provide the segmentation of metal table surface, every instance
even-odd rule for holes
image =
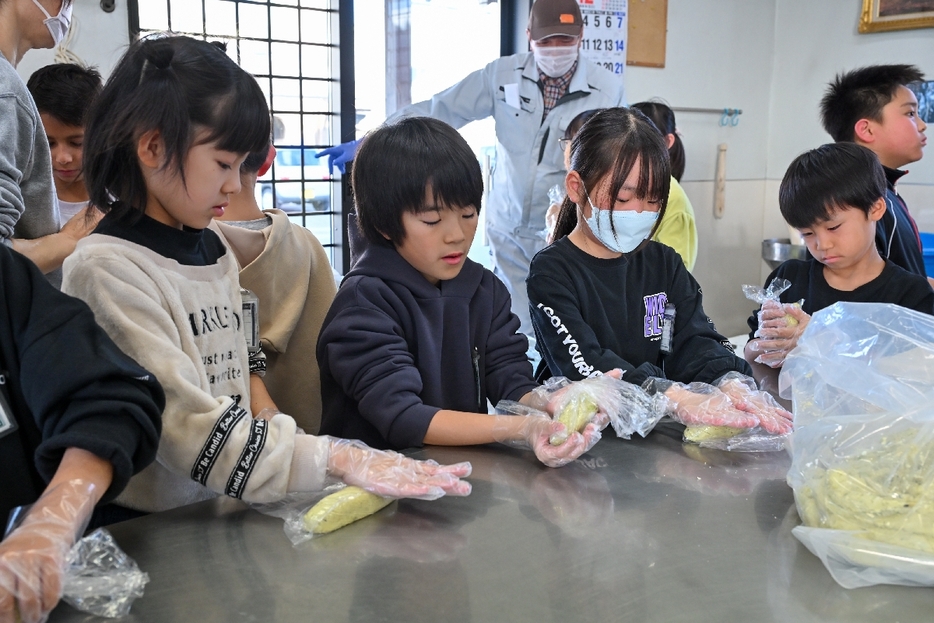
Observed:
[[[784,477],[790,462],[787,454],[733,454],[681,444],[679,430],[662,426],[645,439],[621,440],[610,434],[579,461],[558,470],[537,465],[530,453],[499,446],[421,449],[414,456],[446,462],[470,460],[474,467],[471,497],[396,502],[372,517],[294,548],[284,534],[282,521],[259,513],[234,500],[218,499],[111,526],[114,537],[152,578],[126,621],[166,622],[215,621],[515,622],[622,621],[692,622],[773,621],[921,621],[934,616],[934,590],[881,586],[850,590],[840,588],[821,565],[790,533],[799,521]],[[52,613],[51,622],[100,620],[62,605]]]

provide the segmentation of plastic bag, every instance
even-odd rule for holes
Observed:
[[[779,302],[780,295],[791,287],[791,282],[786,279],[780,278],[774,278],[767,288],[761,288],[755,285],[743,285],[742,289],[746,298],[751,300],[761,305],[769,300]]]
[[[780,378],[783,397],[790,395],[795,406],[796,421],[788,483],[794,489],[797,508],[805,527],[793,533],[821,560],[837,582],[847,588],[883,583],[934,587],[934,360],[934,317],[889,304],[839,303],[815,313],[799,344],[787,360]]]
[[[319,538],[326,535],[317,534],[307,529],[304,519],[307,512],[320,501],[329,495],[345,489],[348,486],[340,482],[327,487],[323,491],[296,493],[290,494],[275,502],[264,504],[250,504],[251,508],[264,514],[284,520],[284,532],[295,547],[314,538]],[[391,509],[386,509],[382,512],[392,512]]]
[[[148,574],[139,570],[135,561],[124,553],[107,530],[99,529],[75,543],[68,556],[63,583],[63,600],[78,610],[102,617],[115,618],[128,615],[134,599],[143,596],[143,590],[149,579]]]
[[[618,436],[627,439],[636,433],[644,437],[652,430],[665,413],[664,403],[658,397],[650,396],[640,386],[605,375],[572,382],[565,377],[552,377],[533,391],[535,401],[552,409],[556,418],[560,418],[565,406],[582,399],[589,399],[595,408],[607,414],[611,425]],[[548,416],[544,412],[513,401],[500,401],[496,406],[496,412],[500,414]],[[562,389],[562,394],[556,398],[552,398]]]

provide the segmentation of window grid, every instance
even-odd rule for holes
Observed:
[[[184,12],[194,9],[192,0],[161,0],[165,5],[165,23],[147,24],[145,18],[139,15],[140,0],[131,0],[131,19],[139,19],[131,35],[140,36],[163,31],[163,25],[172,33],[228,42],[228,52],[239,65],[244,66],[243,43],[265,45],[265,64],[246,67],[257,80],[266,95],[274,121],[274,143],[279,153],[267,180],[257,182],[260,207],[279,207],[288,213],[291,220],[311,230],[326,249],[334,266],[342,264],[341,195],[340,181],[328,175],[325,161],[314,158],[313,153],[339,142],[334,138],[340,135],[339,78],[335,77],[339,47],[335,42],[338,31],[338,0],[304,0],[292,2],[253,0],[224,0],[225,4],[233,4],[236,33],[210,32],[207,0],[200,1],[200,32],[182,29],[173,30],[173,21],[178,25]],[[241,33],[242,8],[247,6],[265,9],[266,37]],[[288,9],[295,12],[297,19],[295,40],[274,36],[274,9]],[[273,45],[295,45],[298,56],[290,70],[277,72],[273,65]],[[326,40],[304,40],[303,29],[306,19],[326,20]],[[328,60],[326,65],[309,76],[303,52],[312,50],[324,51]],[[279,92],[279,87],[290,90],[289,94]],[[275,136],[276,126],[283,131]],[[190,11],[187,15],[197,20]]]

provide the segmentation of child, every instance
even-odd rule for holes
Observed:
[[[266,371],[263,381],[276,407],[291,415],[302,429],[309,433],[316,433],[320,427],[321,413],[320,375],[315,355],[315,348],[321,325],[336,292],[334,277],[324,248],[310,230],[291,222],[286,214],[278,210],[261,211],[256,202],[254,191],[257,178],[271,162],[276,150],[270,146],[267,150],[250,153],[240,167],[241,192],[230,196],[230,202],[222,215],[212,225],[232,250],[240,268],[239,278],[242,286],[252,291],[259,299],[259,334],[266,357]]]
[[[876,241],[882,257],[915,274],[926,275],[918,229],[905,203],[895,188],[896,181],[908,172],[898,168],[921,159],[926,141],[924,134],[926,124],[918,116],[918,104],[915,95],[906,85],[923,80],[923,73],[912,65],[875,65],[861,68],[839,75],[829,86],[821,102],[821,118],[823,126],[836,142],[854,142],[870,149],[877,155],[884,169],[887,182],[885,195],[886,211],[876,226]]]
[[[583,125],[571,145],[571,168],[566,177],[567,196],[558,219],[556,242],[534,256],[527,284],[538,348],[551,373],[579,380],[601,369],[622,368],[625,380],[665,392],[683,419],[704,423],[729,423],[745,429],[758,423],[771,432],[785,432],[790,429],[790,414],[776,407],[769,398],[734,381],[722,382],[715,401],[680,384],[696,382],[716,384],[728,373],[750,374],[749,366],[734,354],[702,309],[700,288],[674,250],[650,239],[664,215],[671,176],[666,145],[654,125],[641,113],[624,107],[601,110]]]
[[[876,225],[886,211],[886,178],[881,165],[873,152],[854,143],[842,142],[823,146],[800,155],[790,165],[780,186],[779,201],[782,214],[789,225],[799,230],[812,256],[807,260],[787,260],[768,276],[767,285],[777,278],[790,280],[791,287],[780,295],[781,303],[768,302],[748,320],[751,331],[744,355],[748,361],[779,368],[806,327],[812,314],[839,301],[892,303],[934,315],[934,292],[926,279],[882,258],[875,243]],[[766,382],[774,383],[777,372],[755,365],[754,372]],[[801,307],[792,304],[803,299]]]
[[[61,219],[64,224],[88,205],[88,195],[82,170],[82,148],[84,137],[84,121],[87,110],[102,88],[101,76],[96,69],[68,63],[49,65],[36,70],[27,81],[27,87],[36,103],[48,141],[52,158],[53,176]]]
[[[550,245],[554,240],[554,230],[561,204],[565,195],[564,183],[553,186],[548,193],[551,202],[545,216],[546,226],[546,245]],[[599,111],[595,109],[585,111],[572,118],[559,142],[564,156],[564,166],[565,170],[569,169],[570,144],[577,132],[586,120]]]
[[[76,219],[69,221],[62,228],[55,199],[49,146],[36,107],[25,85],[15,69],[25,53],[31,49],[52,48],[64,38],[70,23],[72,0],[62,0],[57,14],[53,16],[36,0],[2,0],[0,4],[0,126],[0,221],[0,241],[30,258],[55,286],[61,283],[60,267],[64,258],[73,251],[77,241],[93,229],[94,223]]]
[[[216,45],[185,37],[147,38],[129,47],[89,114],[85,144],[85,172],[91,203],[107,213],[95,233],[81,243],[65,265],[64,289],[88,302],[99,322],[119,346],[157,375],[167,395],[157,462],[133,478],[116,503],[137,511],[160,511],[223,494],[256,502],[275,501],[289,492],[316,490],[328,474],[390,497],[432,497],[468,494],[470,485],[457,479],[469,472],[469,465],[446,467],[422,463],[339,440],[296,434],[296,421],[280,412],[264,419],[251,417],[248,377],[260,357],[247,355],[237,263],[214,232],[206,229],[213,217],[222,216],[230,195],[240,191],[240,165],[249,152],[264,149],[270,134],[270,114],[259,86]]]
[[[698,247],[698,238],[693,208],[688,197],[679,183],[685,167],[685,155],[683,143],[676,130],[674,112],[665,103],[648,101],[633,104],[632,108],[638,110],[648,117],[662,134],[668,148],[672,171],[672,178],[664,218],[659,220],[659,225],[652,239],[672,247],[681,257],[688,271],[692,271],[696,262]]]
[[[519,417],[487,415],[487,401],[516,400],[531,405],[536,386],[526,354],[527,338],[518,332],[519,320],[511,311],[507,288],[489,271],[466,257],[476,231],[482,188],[480,167],[470,147],[454,129],[437,119],[411,117],[377,129],[364,139],[355,159],[352,176],[359,226],[369,245],[343,282],[321,329],[317,351],[322,380],[322,432],[360,440],[378,447],[407,448],[425,444],[469,445],[503,441],[526,442],[543,462],[554,467],[574,459],[595,443],[606,420],[588,424],[582,433],[573,432],[562,445],[552,446],[547,439],[564,426],[545,417]]]

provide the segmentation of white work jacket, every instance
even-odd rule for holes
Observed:
[[[508,234],[524,238],[535,237],[545,228],[544,216],[549,204],[547,190],[565,179],[563,153],[558,143],[572,119],[583,111],[624,105],[624,89],[621,77],[581,57],[566,93],[543,121],[544,100],[539,81],[539,73],[532,52],[499,58],[428,100],[413,104],[394,114],[390,119],[415,116],[430,116],[459,128],[472,121],[494,116],[497,143],[495,162],[485,211],[488,224]],[[506,91],[514,93],[516,88],[508,85],[518,85],[518,99]]]

